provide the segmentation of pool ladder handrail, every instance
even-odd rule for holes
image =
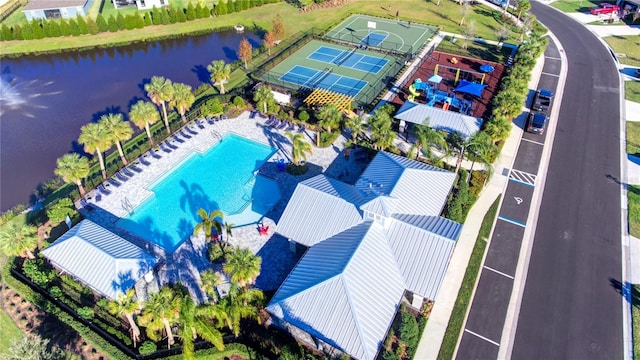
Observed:
[[[214,129],[211,129],[211,134],[213,138],[217,138],[218,140],[222,140],[222,136],[219,132]]]
[[[125,210],[129,215],[134,212],[134,207],[127,196],[125,198],[121,200],[121,204],[124,211]]]

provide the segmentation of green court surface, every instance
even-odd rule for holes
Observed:
[[[325,37],[333,40],[347,42],[359,46],[377,47],[385,50],[389,50],[404,54],[407,53],[416,54],[437,31],[436,27],[396,20],[363,15],[352,15],[340,24],[327,33]]]
[[[386,85],[398,72],[404,66],[404,61],[399,58],[388,53],[380,53],[361,49],[355,46],[347,46],[316,40],[312,40],[259,77],[265,82],[297,91],[302,88],[311,89],[320,88],[353,97],[355,106],[365,106],[373,102]]]

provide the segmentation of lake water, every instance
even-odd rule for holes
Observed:
[[[104,114],[110,112],[128,113],[130,105],[141,99],[148,100],[143,88],[152,76],[159,75],[174,81],[188,84],[195,88],[210,79],[206,67],[212,61],[222,59],[228,62],[237,60],[236,52],[242,37],[246,37],[255,49],[261,42],[258,36],[252,33],[239,34],[231,31],[207,35],[168,40],[122,47],[48,56],[30,56],[17,59],[3,59],[0,64],[0,210],[4,211],[19,203],[32,202],[34,189],[54,176],[55,163],[57,158],[68,152],[82,152],[82,145],[77,143],[81,126],[98,119]]]

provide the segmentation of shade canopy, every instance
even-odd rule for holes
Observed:
[[[442,77],[436,74],[433,74],[428,80],[429,82],[436,83],[440,83],[443,79]]]
[[[459,84],[454,90],[454,92],[457,92],[464,93],[480,97],[482,96],[482,92],[486,86],[486,85],[462,80]]]
[[[489,73],[493,72],[495,70],[493,66],[489,64],[485,64],[481,66],[480,69],[482,72]]]

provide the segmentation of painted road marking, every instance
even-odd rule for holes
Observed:
[[[522,183],[522,184],[530,186],[535,187],[536,177],[536,175],[521,171],[513,169],[512,168],[509,174],[509,179],[516,182]]]
[[[545,56],[545,59],[548,59],[561,61],[563,59],[555,57]]]
[[[501,216],[499,216],[498,219],[502,220],[509,223],[523,227],[526,227],[526,224]]]
[[[521,140],[536,144],[542,146],[546,145],[545,144],[540,142],[524,138],[521,138]]]
[[[464,330],[464,331],[469,333],[492,344],[499,347],[500,345],[500,344],[496,342],[478,334],[467,329]]]
[[[485,265],[485,266],[482,267],[488,270],[498,274],[506,277],[512,280],[514,280],[514,277],[512,276],[497,270],[489,267]]]
[[[545,75],[555,77],[559,77],[561,76],[557,74],[553,74],[546,72],[541,72],[542,75]]]

